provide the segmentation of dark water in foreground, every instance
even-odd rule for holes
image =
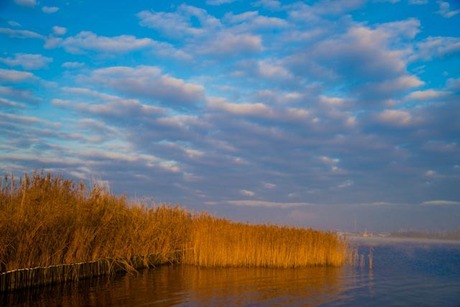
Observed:
[[[173,306],[327,306],[460,306],[460,244],[433,243],[406,241],[393,242],[375,239],[368,241],[356,241],[366,263],[362,266],[339,268],[275,269],[203,269],[187,266],[165,266],[152,270],[147,270],[135,275],[118,276],[111,279],[106,278],[89,280],[74,284],[12,293],[1,296],[0,304],[12,306]],[[368,255],[371,249],[373,256],[373,268],[369,270]]]

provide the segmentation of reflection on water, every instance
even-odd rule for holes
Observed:
[[[160,306],[271,306],[396,306],[460,306],[460,245],[405,244],[376,244],[372,243],[374,269],[369,269],[368,265],[342,268],[268,269],[242,268],[203,269],[191,266],[165,266],[143,271],[136,275],[127,275],[89,280],[63,286],[55,286],[0,295],[0,305],[13,306],[139,306],[147,305]],[[367,257],[370,249],[369,245],[359,242],[359,252]]]
[[[103,279],[88,280],[72,285],[48,287],[4,296],[2,301],[7,305],[29,305],[33,303],[45,306],[55,305],[66,306],[92,306],[129,305],[133,306],[147,304],[152,304],[160,306],[183,305],[191,306],[215,305],[281,305],[303,305],[307,304],[316,305],[322,304],[334,299],[341,289],[339,276],[343,274],[343,268],[275,269],[237,268],[205,269],[189,266],[163,266],[156,269],[143,271],[136,275],[127,275],[115,277],[111,280]]]

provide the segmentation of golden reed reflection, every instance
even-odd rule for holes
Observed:
[[[313,306],[337,300],[345,288],[344,281],[345,268],[329,267],[315,267],[295,269],[241,268],[201,268],[194,266],[179,265],[175,266],[163,266],[156,269],[145,270],[136,275],[129,274],[109,280],[105,279],[96,279],[84,281],[79,283],[34,289],[3,295],[1,303],[7,305],[27,306],[33,303],[36,306],[103,306],[152,304],[156,306],[189,305],[209,306],[224,305],[240,306],[253,304],[272,305],[301,304],[305,306]]]

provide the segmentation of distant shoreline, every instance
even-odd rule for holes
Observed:
[[[346,233],[342,235],[351,243],[356,242],[364,242],[370,244],[375,244],[377,245],[382,244],[405,243],[413,243],[434,244],[441,244],[460,245],[460,240],[445,239],[435,238],[421,238],[405,237],[383,236],[364,236],[357,234]]]

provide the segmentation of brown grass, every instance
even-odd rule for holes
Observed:
[[[293,267],[315,265],[342,265],[345,261],[347,250],[346,244],[333,233],[296,228],[236,223],[203,214],[192,214],[176,206],[163,205],[152,208],[127,201],[124,196],[114,196],[96,185],[90,188],[59,176],[36,172],[31,175],[25,175],[19,180],[6,176],[1,180],[0,197],[0,271],[98,260],[108,258],[119,261],[126,261],[130,267],[129,259],[135,256],[147,261],[154,254],[158,263],[179,262],[204,266],[242,266]]]

